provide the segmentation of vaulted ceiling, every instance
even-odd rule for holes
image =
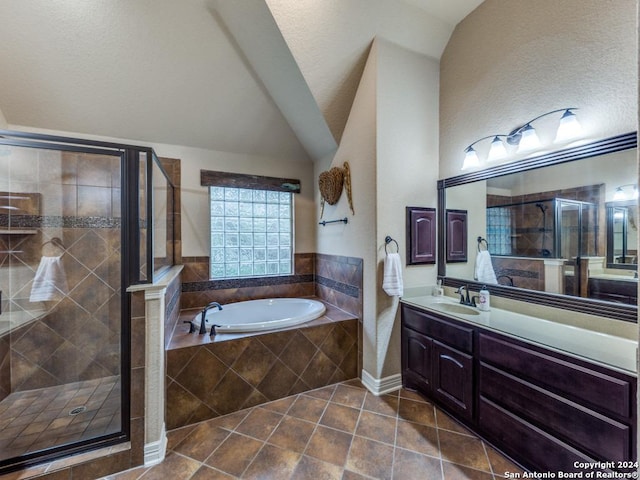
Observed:
[[[376,35],[438,59],[453,29],[482,0],[138,0],[52,1],[22,0],[18,2],[0,2],[0,16],[3,20],[0,38],[0,109],[10,125],[195,147],[308,161],[321,155],[325,146],[340,139],[371,42]]]

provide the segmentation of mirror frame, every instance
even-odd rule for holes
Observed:
[[[637,132],[624,134],[561,150],[456,176],[438,180],[438,278],[442,280],[443,285],[456,288],[466,284],[472,289],[479,290],[482,284],[478,282],[446,276],[446,188],[457,186],[502,176],[560,164],[631,149],[637,147]],[[618,304],[604,301],[524,289],[501,285],[490,285],[489,290],[492,295],[506,298],[619,320],[637,323],[638,309],[637,305]]]

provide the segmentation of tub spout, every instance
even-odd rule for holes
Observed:
[[[218,302],[211,302],[202,310],[201,315],[201,322],[200,327],[199,334],[205,334],[206,332],[206,312],[212,308],[217,307],[219,311],[220,310],[224,309],[223,308]]]

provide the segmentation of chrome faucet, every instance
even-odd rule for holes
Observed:
[[[206,312],[212,308],[217,307],[220,312],[224,308],[217,302],[211,302],[202,310],[201,315],[201,322],[200,327],[199,334],[205,334],[206,332]],[[213,333],[213,328],[212,331]]]
[[[460,304],[474,307],[476,306],[475,299],[477,297],[470,298],[469,293],[468,286],[460,286],[456,292],[458,294],[460,294]]]

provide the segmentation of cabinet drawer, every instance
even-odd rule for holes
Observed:
[[[528,383],[485,364],[481,364],[479,382],[480,394],[484,397],[512,412],[544,430],[602,461],[624,461],[633,459],[631,435],[631,427],[601,415],[573,402],[566,400],[539,387]]]
[[[479,427],[488,439],[501,446],[502,450],[524,466],[535,471],[559,471],[568,472],[573,471],[574,462],[594,463],[594,460],[576,449],[512,414],[491,401],[481,396],[479,403]]]
[[[454,347],[459,350],[469,354],[473,351],[473,328],[454,323],[429,314],[417,311],[403,305],[402,312],[402,316],[405,326]]]
[[[517,376],[554,392],[565,395],[570,399],[589,406],[603,412],[611,413],[627,418],[632,417],[632,385],[629,381],[604,374],[565,360],[507,341],[480,332],[479,339],[479,357],[482,362],[489,363]]]

